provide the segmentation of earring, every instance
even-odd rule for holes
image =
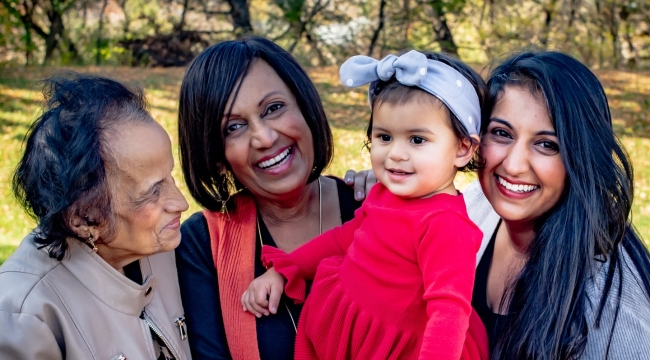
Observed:
[[[222,205],[221,208],[220,212],[223,214],[227,213],[227,208],[226,204],[228,199],[224,199],[226,200],[221,200]]]
[[[98,249],[95,244],[94,242],[94,238],[92,234],[91,234],[88,239],[87,241],[91,247],[93,252],[96,253],[97,253]]]

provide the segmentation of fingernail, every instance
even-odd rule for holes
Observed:
[[[257,318],[261,318],[261,314],[257,314],[256,316]]]
[[[363,193],[360,191],[359,190],[356,194],[355,198],[358,199],[364,198],[363,197]]]
[[[352,182],[352,179],[351,178],[347,178],[346,177],[345,182],[348,183]]]
[[[273,314],[274,313],[277,311],[277,308],[275,307],[271,307],[270,310]]]

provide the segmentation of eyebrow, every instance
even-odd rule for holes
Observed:
[[[138,196],[137,194],[136,200],[140,200],[147,197],[155,187],[163,183],[165,179],[162,179],[154,183],[143,191],[139,192]]]
[[[508,122],[507,121],[500,118],[490,118],[490,122],[496,122],[501,124],[511,129],[514,129],[512,125]],[[535,133],[534,135],[538,136],[541,135],[547,135],[557,137],[557,135],[555,131],[549,130],[543,130]]]
[[[434,134],[432,131],[427,128],[413,128],[405,130],[410,133],[427,133]],[[375,131],[377,131],[390,132],[390,131],[384,128],[376,126],[373,126],[372,130]]]
[[[275,95],[281,94],[283,93],[279,90],[274,90],[270,92],[263,97],[258,104],[258,107],[262,105],[268,98]]]
[[[434,134],[432,131],[427,128],[410,128],[412,129],[407,129],[407,132],[414,133],[427,133]]]
[[[279,90],[273,90],[265,95],[260,101],[258,104],[258,108],[259,107],[270,97],[276,95],[282,95],[282,92]],[[224,119],[229,119],[232,117],[238,117],[239,115],[240,114],[232,113],[225,113],[224,115]]]

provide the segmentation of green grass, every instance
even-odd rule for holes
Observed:
[[[15,249],[15,245],[11,245],[3,244],[4,245],[0,245],[0,265],[12,254]]]
[[[34,83],[57,72],[65,69],[12,67],[0,69],[0,145],[0,209],[3,214],[0,218],[0,264],[20,241],[34,227],[34,222],[20,208],[14,199],[11,190],[11,175],[21,155],[23,138],[31,123],[39,114],[42,97]],[[615,129],[629,153],[635,167],[635,197],[633,211],[633,222],[650,247],[650,73],[634,73],[618,71],[600,71],[596,73],[603,82],[610,100]],[[370,165],[367,152],[363,150],[364,130],[369,114],[365,89],[346,90],[339,82],[337,68],[330,67],[309,69],[310,74],[322,96],[335,139],[335,159],[325,173],[342,176],[347,169],[368,169]],[[153,117],[169,132],[173,142],[177,143],[176,115],[178,92],[184,69],[149,69],[84,67],[70,69],[80,72],[106,75],[142,86],[147,93]],[[191,206],[185,217],[199,210],[199,206],[191,200],[182,181],[178,165],[173,174]],[[458,181],[460,188],[470,180],[462,176]]]

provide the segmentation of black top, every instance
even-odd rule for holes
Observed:
[[[489,272],[493,258],[495,242],[497,231],[495,230],[477,267],[472,299],[472,305],[484,324],[486,328],[490,344],[490,353],[494,349],[495,341],[502,330],[501,326],[507,316],[494,313],[487,304],[487,282]],[[498,229],[502,220],[500,220],[496,228]]]
[[[226,338],[220,304],[218,280],[212,257],[211,242],[207,222],[201,212],[194,214],[181,225],[182,242],[176,250],[176,259],[181,293],[186,319],[188,338],[193,359],[231,359]],[[277,314],[256,319],[256,326],[259,352],[262,360],[281,359],[293,359],[295,336],[295,328],[285,305],[289,308],[297,325],[298,317],[302,306],[294,304],[283,296]],[[354,212],[361,204],[354,200],[353,189],[336,177],[341,221],[346,222],[354,218]],[[255,277],[262,275],[266,270],[261,261],[261,248],[259,236],[256,238]],[[258,216],[263,244],[277,247],[264,223]]]

